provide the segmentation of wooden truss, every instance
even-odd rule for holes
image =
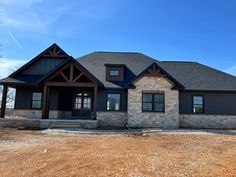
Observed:
[[[54,45],[52,46],[46,51],[41,55],[44,57],[59,57],[60,59],[60,57],[64,58],[69,56],[56,45]]]

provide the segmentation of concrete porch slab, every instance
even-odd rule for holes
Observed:
[[[97,125],[97,120],[66,120],[58,119],[60,120],[54,119],[42,119],[24,118],[3,118],[5,119],[0,119],[0,127],[17,128],[39,129],[58,128],[81,128],[90,129],[97,128],[98,124]]]

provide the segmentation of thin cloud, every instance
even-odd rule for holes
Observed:
[[[2,15],[2,22],[5,26],[22,30],[24,30],[42,32],[47,32],[47,30],[48,26],[56,20],[60,15],[60,13],[63,14],[63,12],[62,11],[58,11],[54,9],[51,9],[45,13],[38,12],[38,11],[34,9],[38,7],[44,0],[27,0],[23,3],[20,1],[10,0],[8,3],[8,0],[4,0],[6,1],[1,2],[1,8],[0,8]]]
[[[70,15],[72,23],[75,19],[79,24],[80,20],[84,25],[88,24],[95,23],[98,21],[102,21],[107,19],[111,17],[121,6],[121,2],[116,0],[110,1],[99,1],[99,3],[92,3],[88,1],[78,1],[69,3],[66,1],[61,1],[58,3],[54,3],[57,1],[33,0],[25,0],[23,4],[21,1],[11,0],[1,0],[0,4],[1,4],[0,10],[2,11],[2,20],[4,25],[10,28],[16,28],[22,30],[33,31],[43,33],[50,33],[50,28],[52,24],[61,18],[65,15]],[[55,34],[55,28],[53,34]],[[86,24],[84,23],[86,19]],[[53,6],[53,8],[50,7]]]
[[[20,44],[9,30],[10,29],[6,28],[7,31],[13,40],[19,48],[23,48],[22,47]]]
[[[1,4],[5,5],[3,4],[7,5],[6,4],[8,5],[17,4],[25,6],[31,6],[29,5],[36,3],[37,2],[41,2],[44,0],[24,0],[23,4],[22,1],[12,0],[1,0]]]

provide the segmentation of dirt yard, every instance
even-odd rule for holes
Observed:
[[[66,136],[62,135],[48,134],[44,134],[40,131],[35,131],[8,129],[0,129],[0,176],[5,177],[22,177],[27,176],[32,177],[57,177],[72,176],[70,177],[80,176],[84,177],[89,176],[159,176],[163,177],[168,176],[215,176],[236,176],[236,135],[224,134],[181,134],[139,133],[127,135],[127,134],[115,136],[81,135]]]

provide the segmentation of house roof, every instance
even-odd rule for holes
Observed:
[[[163,62],[159,62],[159,64],[162,68],[166,69],[169,73],[171,75],[183,85],[184,85],[185,89],[187,90],[212,91],[236,91],[236,77],[218,70],[196,62],[181,62],[169,61],[165,61]]]
[[[196,62],[176,61],[159,61],[152,58],[141,53],[135,52],[94,52],[87,55],[77,58],[75,62],[94,78],[103,86],[109,88],[128,88],[137,77],[141,77],[145,70],[149,67],[155,63],[160,70],[167,75],[169,79],[182,89],[186,90],[199,91],[232,91],[236,92],[236,77],[210,67],[200,64]],[[26,85],[35,85],[40,84],[42,80],[50,75],[53,71],[57,69],[66,63],[72,58],[67,54],[58,46],[58,45],[54,44],[48,48],[26,64],[8,77],[0,80],[0,84],[17,85],[21,84]],[[19,74],[24,70],[31,66],[31,64],[40,59],[41,56],[54,57],[60,57],[65,59],[65,61],[44,75],[39,75]],[[110,65],[120,65],[124,66],[125,75],[123,81],[106,81],[106,66]]]
[[[93,52],[93,53],[83,56],[77,59],[81,64],[85,67],[96,77],[103,83],[105,87],[118,88],[123,87],[113,82],[105,81],[105,64],[125,64],[130,71],[134,75],[128,79],[127,82],[130,82],[137,76],[141,73],[154,62],[169,74],[177,81],[184,86],[185,90],[202,91],[236,91],[236,77],[223,72],[195,62],[177,61],[159,61],[145,55],[141,53],[114,52]]]
[[[124,87],[139,74],[154,62],[157,61],[147,56],[140,53],[133,52],[93,52],[93,53],[77,58],[78,62],[80,63],[86,68],[91,71],[92,74],[96,77],[103,83],[105,87],[114,88],[119,88]],[[126,66],[125,71],[124,82],[114,81],[106,81],[106,64],[123,64]]]

